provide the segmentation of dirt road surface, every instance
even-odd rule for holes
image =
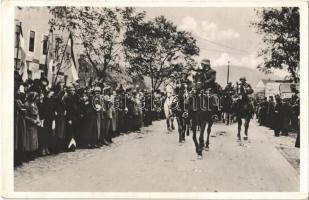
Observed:
[[[165,120],[155,122],[152,126],[144,128],[142,133],[133,133],[114,138],[115,143],[110,147],[103,147],[99,149],[84,149],[71,153],[62,153],[56,156],[49,156],[40,158],[25,164],[15,170],[14,179],[15,191],[66,192],[250,192],[271,191],[275,192],[286,191],[299,191],[299,173],[287,160],[268,137],[273,133],[266,128],[258,126],[253,120],[249,132],[249,141],[241,144],[236,141],[236,124],[228,126],[221,123],[214,124],[210,141],[210,151],[204,153],[202,160],[198,160],[195,153],[194,144],[190,135],[183,144],[178,144],[178,135],[176,130],[169,134],[166,133]]]

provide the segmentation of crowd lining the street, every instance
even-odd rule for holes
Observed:
[[[295,147],[300,147],[300,99],[297,92],[290,98],[282,98],[278,95],[275,95],[275,98],[272,96],[261,98],[257,98],[255,101],[255,108],[256,115],[259,125],[268,127],[274,131],[274,136],[278,137],[280,136],[288,136],[289,132],[293,131],[297,133],[297,137]]]
[[[113,142],[113,138],[122,134],[141,131],[141,127],[151,125],[153,121],[164,118],[164,115],[161,102],[163,102],[164,94],[158,90],[152,92],[133,87],[128,87],[125,89],[120,85],[116,88],[109,87],[100,81],[94,81],[84,88],[80,88],[78,84],[67,86],[62,82],[58,82],[55,86],[49,88],[47,79],[42,78],[33,80],[29,79],[23,82],[16,71],[15,76],[14,121],[14,161],[15,166],[34,159],[37,157],[69,151],[75,151],[75,148],[99,148],[105,145],[109,146]]]

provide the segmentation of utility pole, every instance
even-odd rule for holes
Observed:
[[[230,65],[230,61],[228,61],[228,65],[227,76],[227,85],[229,82],[229,73]]]

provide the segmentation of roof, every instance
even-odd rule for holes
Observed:
[[[291,86],[291,85],[295,85],[296,89],[300,90],[299,89],[299,84],[291,83],[281,83],[279,87],[280,88],[280,92],[283,93],[293,93]]]
[[[267,83],[273,82],[276,82],[276,80],[266,79],[261,79],[261,80],[265,86]]]

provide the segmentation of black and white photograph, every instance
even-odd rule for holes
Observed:
[[[308,2],[302,1],[251,4],[247,3],[205,4],[156,4],[109,4],[99,3],[34,5],[23,4],[10,6],[12,19],[5,19],[2,27],[11,27],[6,35],[12,40],[8,49],[13,56],[3,68],[2,78],[12,82],[2,99],[5,110],[2,114],[3,143],[8,143],[1,155],[8,154],[9,173],[2,179],[7,197],[39,197],[35,195],[57,193],[57,197],[86,197],[129,198],[218,198],[221,193],[248,194],[237,198],[271,198],[252,194],[279,194],[278,198],[308,199],[308,6]]]

